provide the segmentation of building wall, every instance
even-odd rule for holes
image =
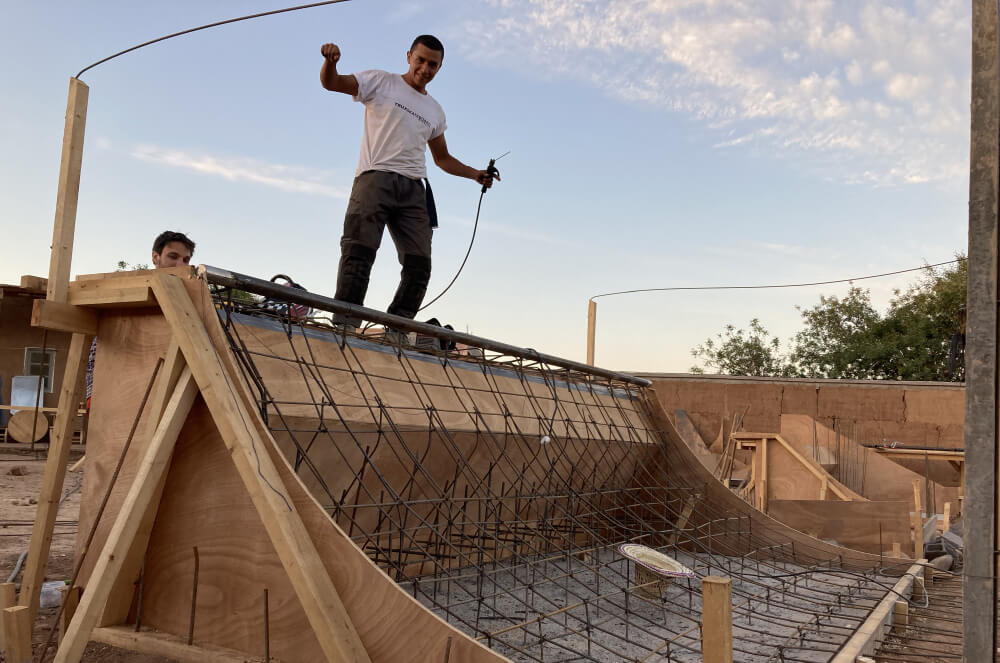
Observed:
[[[44,330],[31,326],[30,322],[33,299],[44,297],[44,292],[31,291],[17,287],[0,286],[0,371],[2,403],[9,406],[11,395],[11,378],[24,374],[25,348],[30,347],[42,347],[43,334]],[[71,335],[63,332],[48,331],[46,346],[56,351],[53,391],[44,395],[43,402],[44,407],[56,407],[67,355]]]

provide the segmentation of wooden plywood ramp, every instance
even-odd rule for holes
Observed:
[[[138,282],[102,288],[99,281],[88,285],[88,296],[112,307],[115,291],[128,301],[143,303],[152,292],[159,310],[130,309],[101,319],[100,337],[106,351],[113,352],[117,339],[139,334],[149,342],[125,360],[125,372],[140,373],[161,355],[166,359],[151,406],[143,415],[148,434],[134,446],[99,529],[104,545],[89,555],[84,568],[86,590],[54,659],[60,663],[78,661],[91,637],[185,660],[221,660],[266,652],[279,661],[442,661],[447,650],[454,660],[499,661],[503,658],[450,627],[409,597],[359,551],[299,483],[256,413],[248,392],[226,352],[220,352],[205,322],[216,315],[203,284],[163,272],[132,278]],[[160,633],[131,633],[126,639],[119,627],[136,608],[136,584],[144,559],[142,623],[157,627]],[[110,434],[127,408],[94,406],[95,434]],[[205,567],[187,582],[196,548],[201,549]],[[189,641],[213,643],[210,649],[184,644],[185,631]],[[270,596],[270,614],[265,615],[262,598],[266,588]],[[198,593],[197,609],[191,607],[192,586]]]

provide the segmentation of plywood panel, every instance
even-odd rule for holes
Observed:
[[[903,501],[857,501],[853,502],[808,500],[785,500],[778,499],[770,501],[769,510],[770,515],[796,530],[820,539],[836,541],[840,546],[875,554],[880,552],[880,526],[881,526],[881,552],[889,551],[893,542],[906,544],[910,537],[909,513],[910,505]]]

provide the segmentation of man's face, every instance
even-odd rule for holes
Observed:
[[[164,247],[161,253],[152,252],[152,259],[153,263],[156,268],[166,268],[187,265],[189,264],[192,256],[191,252],[182,242],[169,242]]]
[[[407,53],[407,61],[409,65],[409,74],[412,80],[422,88],[434,78],[442,63],[443,55],[440,51],[432,50],[419,42],[413,49]]]

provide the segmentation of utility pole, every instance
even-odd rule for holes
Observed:
[[[998,6],[996,0],[972,0],[972,48],[970,168],[966,372],[966,405],[964,435],[966,467],[963,508],[965,561],[964,572],[964,631],[963,660],[967,663],[977,663],[994,660],[996,651],[997,585],[997,543],[998,379],[998,262],[998,161],[1000,149],[1000,67],[998,63]]]

